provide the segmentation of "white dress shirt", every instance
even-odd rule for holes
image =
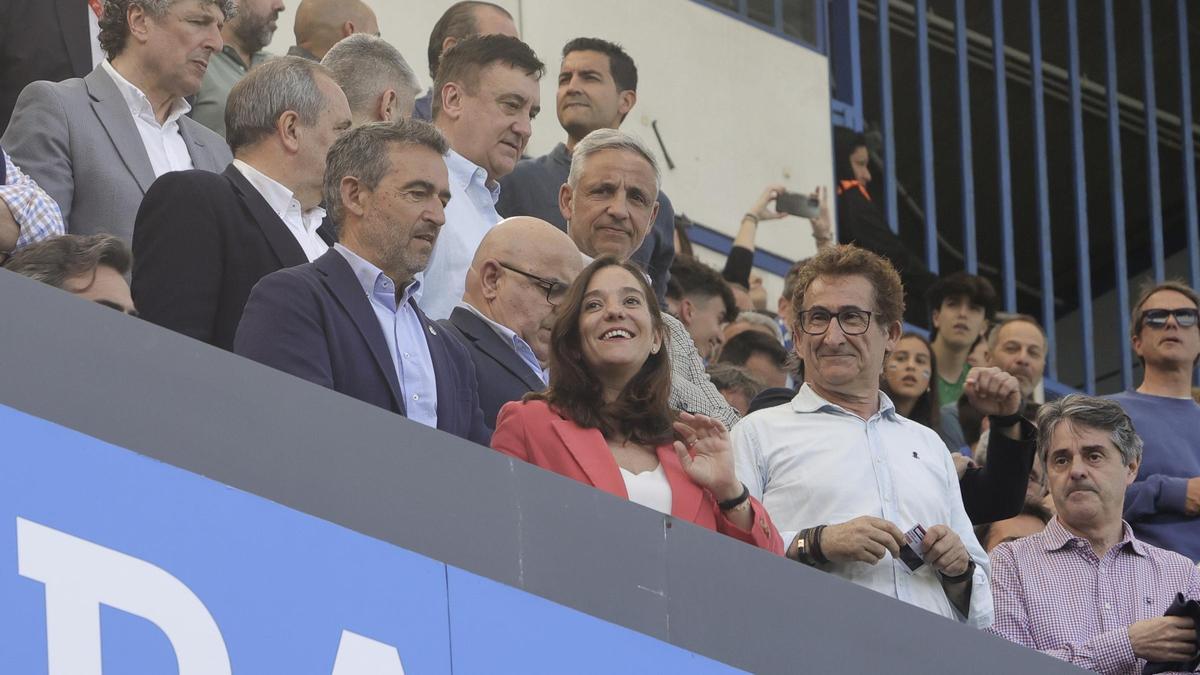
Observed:
[[[463,295],[466,275],[476,251],[483,238],[501,219],[495,208],[501,190],[497,182],[489,186],[487,172],[451,149],[444,157],[449,175],[451,198],[445,210],[446,221],[439,234],[428,265],[423,275],[422,293],[417,301],[430,320],[447,319]]]
[[[259,192],[270,207],[281,219],[303,249],[309,262],[314,261],[329,250],[330,246],[316,233],[325,218],[326,210],[318,206],[306,211],[301,211],[301,205],[290,189],[266,175],[240,159],[234,159],[233,164],[254,188]]]
[[[192,108],[184,98],[176,98],[164,123],[158,123],[152,104],[144,93],[120,74],[106,59],[101,65],[113,80],[131,112],[156,177],[168,172],[192,169],[194,165],[186,144],[180,132],[178,120]]]
[[[788,546],[801,528],[842,523],[866,515],[886,519],[905,532],[918,523],[928,529],[937,524],[948,525],[961,539],[976,565],[967,617],[961,616],[947,598],[937,574],[928,563],[914,572],[889,555],[875,565],[858,562],[828,563],[821,568],[858,584],[929,611],[982,628],[992,624],[993,606],[989,583],[989,560],[976,538],[962,502],[957,473],[945,445],[935,432],[898,414],[889,398],[880,392],[880,410],[867,421],[841,407],[824,400],[805,383],[790,404],[760,410],[742,419],[732,432],[738,476],[767,509]]]
[[[671,515],[672,497],[672,490],[661,461],[654,470],[646,471],[636,474],[627,470],[622,467],[618,467],[625,484],[630,501],[667,515]]]

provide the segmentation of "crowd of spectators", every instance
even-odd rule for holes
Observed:
[[[6,269],[285,372],[933,612],[1101,673],[1188,671],[1200,666],[1200,644],[1186,602],[1200,600],[1200,411],[1191,386],[1200,355],[1199,294],[1179,281],[1148,287],[1134,305],[1130,346],[1144,366],[1138,389],[1103,399],[1077,395],[1043,403],[1046,333],[1033,316],[1001,314],[990,281],[961,271],[938,279],[888,230],[871,198],[867,150],[860,137],[838,136],[837,228],[831,220],[826,186],[807,195],[816,255],[791,267],[773,310],[753,263],[758,228],[790,216],[779,204],[788,187],[768,185],[745,213],[721,271],[697,259],[684,218],[663,192],[659,161],[640,139],[618,129],[637,103],[638,75],[633,57],[613,41],[591,37],[570,38],[559,54],[555,111],[566,138],[544,157],[524,158],[547,66],[521,38],[511,13],[488,2],[456,2],[432,28],[427,52],[434,86],[423,94],[403,54],[415,46],[388,44],[370,7],[359,0],[302,0],[296,14],[296,43],[284,57],[267,56],[282,1],[106,0],[80,4],[76,22],[94,24],[98,36],[90,63],[74,54],[1,81],[0,247]],[[904,328],[915,315],[931,332]]]

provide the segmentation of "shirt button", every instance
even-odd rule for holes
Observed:
[[[410,353],[403,353],[403,357],[406,358],[411,358],[411,357]]]
[[[419,395],[415,394],[411,397],[414,401],[418,401],[419,399]]]
[[[1107,610],[1111,610],[1112,608],[1112,607],[1111,603],[1105,603],[1105,609]]]

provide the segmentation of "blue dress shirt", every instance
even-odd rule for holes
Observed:
[[[408,418],[437,429],[437,387],[432,359],[422,325],[416,313],[413,297],[420,287],[420,281],[413,280],[398,296],[394,282],[377,267],[338,242],[334,247],[347,261],[363,289],[378,320],[394,364],[405,404]]]
[[[477,316],[489,326],[507,344],[511,345],[513,349],[522,360],[544,384],[548,387],[548,371],[542,367],[529,344],[512,330],[506,326],[494,321],[482,313],[470,303],[463,301],[459,305]]]

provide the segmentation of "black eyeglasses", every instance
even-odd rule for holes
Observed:
[[[827,332],[832,322],[835,317],[843,333],[847,335],[859,335],[865,333],[869,326],[872,312],[868,310],[852,309],[835,313],[822,309],[814,309],[799,312],[798,316],[800,328],[806,333],[812,335],[821,335]]]
[[[1179,328],[1187,328],[1196,326],[1200,317],[1200,310],[1192,308],[1178,308],[1176,309],[1155,309],[1145,310],[1140,317],[1141,325],[1157,329],[1163,329],[1167,324],[1168,318],[1173,315]]]
[[[560,281],[547,279],[530,273],[517,268],[503,262],[497,261],[500,266],[506,269],[522,275],[532,280],[535,284],[546,292],[546,301],[552,305],[557,306],[565,297],[569,289],[569,284]]]

